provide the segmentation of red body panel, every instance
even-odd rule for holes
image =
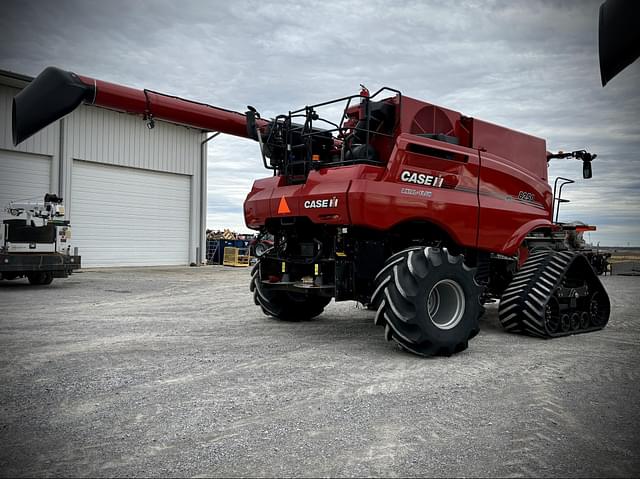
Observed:
[[[350,185],[353,178],[367,177],[367,170],[382,168],[367,167],[362,165],[337,168],[330,168],[311,172],[305,184],[295,185],[284,185],[284,178],[279,176],[267,178],[256,181],[245,202],[244,208],[246,224],[249,228],[257,229],[264,225],[268,218],[281,217],[306,216],[316,223],[333,224],[341,225],[350,223],[350,218],[347,199]],[[331,206],[321,207],[311,206],[310,202],[322,201],[327,200],[331,202]],[[279,206],[283,197],[290,212],[278,214]],[[368,175],[373,176],[370,171]]]
[[[481,170],[479,190],[480,216],[480,224],[478,248],[501,252],[505,254],[513,254],[529,231],[542,227],[551,227],[550,214],[552,202],[552,192],[548,183],[535,176],[528,170],[516,164],[492,154],[480,152]]]
[[[524,237],[533,229],[551,226],[550,217],[552,199],[549,185],[524,167],[494,155],[473,149],[407,134],[400,134],[386,168],[360,165],[324,169],[310,173],[305,185],[282,186],[284,177],[274,177],[256,181],[244,204],[247,227],[259,229],[269,217],[305,216],[315,223],[362,226],[380,230],[387,230],[404,222],[418,220],[430,221],[443,229],[460,245],[510,255],[515,254]],[[402,172],[406,170],[442,178],[441,187],[417,185],[402,181]],[[409,152],[410,145],[429,147],[453,154],[454,160]],[[308,209],[304,207],[305,201],[338,197],[338,207]],[[285,197],[291,211],[287,214],[277,214],[281,197]],[[525,199],[519,199],[522,193],[531,194]]]
[[[491,153],[498,156],[504,161],[515,164],[530,172],[539,179],[547,181],[548,175],[546,156],[546,143],[543,139],[507,128],[473,118],[472,123],[472,148]]]
[[[353,183],[349,198],[352,224],[372,227],[384,230],[407,221],[416,220],[428,220],[443,228],[459,244],[470,247],[475,247],[477,230],[477,207],[478,154],[473,150],[403,133],[398,139],[385,173],[380,177],[380,181],[355,180]],[[406,149],[411,144],[437,147],[447,151],[464,154],[467,158],[466,162],[453,161],[414,153]],[[408,183],[401,180],[402,171],[409,171],[443,178],[442,187],[433,187]]]

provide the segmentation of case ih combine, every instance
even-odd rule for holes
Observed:
[[[264,166],[273,171],[273,176],[256,181],[244,204],[246,225],[274,237],[274,246],[263,254],[253,271],[250,287],[256,303],[267,315],[286,320],[308,319],[320,314],[331,299],[359,301],[376,310],[375,323],[384,327],[387,340],[394,340],[407,350],[422,355],[448,355],[464,350],[478,331],[484,303],[499,299],[499,318],[506,331],[548,338],[602,329],[609,319],[609,297],[587,259],[568,237],[577,227],[552,221],[556,199],[548,182],[547,163],[553,157],[573,157],[583,161],[585,177],[591,177],[591,155],[585,151],[549,154],[544,140],[402,95],[398,90],[384,88],[371,95],[364,87],[359,94],[309,106],[266,120],[252,107],[244,114],[157,93],[108,83],[49,67],[14,99],[13,131],[16,144],[85,102],[142,116],[152,127],[154,118],[258,141]],[[326,113],[337,112],[338,121],[327,120]]]

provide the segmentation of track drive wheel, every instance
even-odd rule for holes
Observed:
[[[393,339],[405,349],[413,353],[424,356],[443,355],[447,356],[465,350],[468,346],[468,341],[479,332],[478,320],[484,310],[480,302],[482,288],[475,280],[475,270],[465,266],[462,255],[452,256],[446,248],[422,247],[412,247],[390,257],[376,277],[376,286],[371,303],[377,305],[376,324],[384,324],[387,341]]]
[[[255,305],[260,306],[265,315],[274,317],[280,320],[294,322],[298,321],[309,320],[319,315],[323,312],[326,305],[331,301],[331,297],[325,297],[311,294],[290,292],[289,291],[273,290],[261,283],[259,264],[259,260],[252,270],[252,276],[249,290],[253,292]]]
[[[27,279],[31,285],[47,285],[51,283],[53,279],[53,276],[51,272],[36,272],[27,274]]]
[[[608,302],[605,297],[601,292],[596,291],[590,298],[589,307],[589,313],[592,325],[596,327],[600,327],[606,324],[610,311],[610,307]]]

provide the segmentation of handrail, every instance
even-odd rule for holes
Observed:
[[[561,196],[562,194],[562,189],[564,185],[575,183],[575,181],[571,179],[563,177],[557,177],[554,182],[553,197],[553,208],[551,212],[551,219],[554,223],[558,223],[560,204],[568,202],[571,200],[563,200]],[[558,187],[558,183],[560,179],[562,182]],[[555,221],[553,217],[555,211]],[[555,194],[557,189],[557,195]]]

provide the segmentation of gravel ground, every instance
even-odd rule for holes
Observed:
[[[614,307],[609,325],[604,331],[548,341],[508,334],[499,325],[495,305],[482,320],[482,331],[467,351],[450,358],[421,359],[405,353],[383,339],[383,329],[373,326],[373,314],[350,303],[330,304],[323,315],[311,322],[287,323],[267,319],[254,304],[248,290],[249,270],[220,267],[87,270],[47,287],[31,287],[24,281],[0,282],[0,476],[293,476],[638,476],[640,472],[640,315],[640,277],[603,277]]]

